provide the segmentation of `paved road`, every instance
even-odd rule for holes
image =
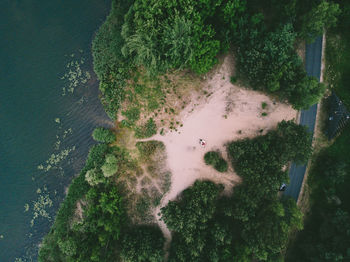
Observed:
[[[306,44],[306,54],[305,63],[306,71],[309,76],[313,76],[320,80],[321,67],[322,53],[322,36],[320,36],[311,44]],[[284,193],[285,195],[293,197],[297,202],[305,174],[306,169],[306,165],[297,165],[293,162],[289,172],[290,182],[286,189]],[[308,127],[309,131],[313,134],[315,125],[317,110],[317,103],[306,110],[302,110],[300,118],[300,124]]]

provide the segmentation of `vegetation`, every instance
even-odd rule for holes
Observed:
[[[147,138],[152,136],[156,134],[157,132],[157,128],[155,123],[153,119],[151,118],[150,118],[145,125],[141,127],[137,127],[135,131],[135,136],[138,138]]]
[[[336,25],[339,5],[322,0],[303,1],[273,0],[262,1],[254,0],[189,0],[167,1],[143,0],[125,1],[113,0],[111,12],[96,34],[92,46],[94,69],[100,82],[101,100],[109,116],[115,120],[124,102],[129,106],[120,112],[125,118],[123,125],[134,130],[136,138],[147,138],[157,133],[156,115],[162,110],[173,115],[176,110],[170,106],[161,108],[171,91],[182,99],[167,74],[186,69],[197,74],[206,74],[217,62],[217,55],[232,48],[235,53],[238,73],[230,79],[233,84],[239,79],[255,89],[265,91],[291,103],[296,109],[305,108],[317,102],[323,93],[326,87],[306,75],[302,62],[295,52],[295,47],[299,40],[310,40],[320,33],[323,27]],[[305,162],[311,153],[310,137],[305,129],[291,122],[281,122],[277,129],[263,136],[230,143],[227,148],[230,161],[243,180],[231,196],[222,196],[223,187],[207,181],[196,182],[192,187],[185,190],[179,199],[172,201],[161,210],[163,220],[174,233],[170,248],[169,261],[280,261],[290,231],[302,228],[301,214],[293,200],[277,197],[278,187],[289,178],[283,169],[290,161]],[[157,206],[162,196],[169,188],[170,174],[165,170],[156,170],[155,161],[164,161],[164,146],[151,141],[137,143],[139,160],[153,179],[163,178],[157,181],[159,189],[143,188],[142,197],[132,199],[132,193],[124,191],[125,180],[117,183],[118,178],[129,176],[132,170],[138,175],[144,172],[130,157],[126,149],[110,145],[116,141],[115,134],[109,130],[99,127],[93,133],[93,138],[100,143],[91,148],[84,168],[73,181],[66,198],[60,208],[51,231],[44,239],[39,254],[39,262],[120,261],[163,261],[164,253],[163,249],[164,239],[158,229],[151,226],[130,225],[133,219],[127,209],[127,205],[144,215],[150,206]],[[330,244],[318,243],[310,254],[314,255],[318,252],[320,260],[346,258],[345,248],[348,244],[348,230],[341,231],[340,222],[348,229],[349,208],[337,204],[337,208],[329,207],[330,213],[320,212],[322,218],[317,225],[323,230],[312,235],[323,241],[327,240]],[[347,192],[343,186],[348,180],[343,163],[336,162],[332,169],[321,169],[327,179],[317,186],[321,193],[316,193],[327,207],[333,202],[346,201]],[[204,160],[222,173],[227,170],[227,162],[216,152],[208,152]],[[335,143],[333,157],[340,157],[340,152],[347,156],[347,150]],[[328,241],[333,234],[339,234],[339,238],[332,242]],[[168,83],[169,91],[162,87],[160,81]],[[152,88],[148,88],[146,81],[153,79]],[[140,183],[147,184],[150,178],[146,176]],[[343,16],[343,26],[350,22]],[[325,201],[321,196],[333,196]],[[344,74],[339,78],[346,83]],[[171,129],[176,129],[171,121]],[[306,245],[309,238],[304,238]]]
[[[125,205],[121,194],[115,185],[111,176],[103,174],[104,166],[114,161],[119,162],[119,167],[116,175],[118,175],[126,169],[132,168],[132,164],[123,150],[117,147],[113,147],[104,143],[93,146],[90,150],[85,166],[78,177],[74,179],[69,189],[68,194],[65,200],[62,204],[56,217],[55,222],[50,232],[45,238],[40,249],[38,261],[111,261],[116,254],[105,247],[114,246],[119,242],[122,227],[127,219],[125,212]],[[81,213],[76,213],[77,206],[81,207]]]
[[[286,261],[348,261],[350,258],[349,254],[350,238],[350,215],[349,189],[350,183],[350,163],[348,155],[350,154],[350,129],[348,125],[340,136],[338,136],[332,145],[323,149],[317,156],[311,168],[308,180],[308,186],[310,194],[309,201],[309,209],[305,223],[304,230],[299,233],[296,238],[290,246],[287,253]],[[325,79],[347,106],[350,106],[350,91],[348,85],[349,81],[350,59],[350,1],[337,1],[341,7],[342,13],[337,27],[327,31],[326,60],[326,70]]]
[[[94,140],[99,142],[106,143],[110,143],[115,142],[116,138],[115,134],[110,130],[103,127],[99,127],[95,128],[92,135]]]
[[[219,152],[213,151],[209,151],[211,152],[207,152],[204,156],[205,163],[208,165],[212,165],[217,171],[222,172],[226,172],[228,168],[227,162],[223,159]]]
[[[160,262],[164,261],[164,249],[163,251],[164,240],[165,240],[162,233],[158,227],[152,226],[134,226],[125,233],[121,242],[121,246],[120,257],[126,262],[132,262],[136,261],[141,262],[146,262],[150,261],[155,262]]]
[[[248,25],[248,29],[245,29],[238,40],[241,44],[237,50],[237,58],[239,74],[254,88],[266,91],[273,94],[277,94],[281,99],[286,99],[297,109],[307,108],[318,101],[322,97],[326,87],[315,79],[307,76],[301,60],[297,55],[294,49],[296,34],[293,30],[292,24],[288,24],[282,25],[272,32],[265,32],[263,26],[260,21],[259,24]]]
[[[255,259],[262,261],[276,261],[285,247],[290,233],[292,229],[302,229],[302,216],[293,199],[278,198],[277,194],[280,184],[287,179],[287,173],[282,171],[283,166],[292,160],[299,162],[306,161],[311,152],[310,145],[310,137],[305,128],[290,122],[281,122],[277,130],[269,132],[267,135],[230,143],[228,147],[228,152],[237,173],[243,178],[243,182],[240,186],[236,187],[232,196],[226,197],[221,195],[223,187],[208,181],[196,181],[192,187],[185,190],[178,200],[169,202],[167,206],[161,209],[163,219],[169,229],[173,231],[173,238],[171,243],[169,261],[239,261],[248,261]],[[208,154],[207,160],[209,161],[216,158],[212,154]]]
[[[318,5],[315,5],[311,10],[301,17],[301,30],[300,35],[306,39],[310,42],[316,37],[323,34],[324,29],[330,28],[336,25],[337,19],[340,13],[340,9],[338,4],[333,2],[329,2],[325,0],[321,0],[323,1],[319,1]]]

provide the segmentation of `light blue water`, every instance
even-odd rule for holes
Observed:
[[[95,126],[112,124],[104,112],[98,98],[98,90],[96,77],[92,71],[90,46],[93,35],[104,20],[110,8],[110,0],[0,0],[0,7],[0,262],[21,261],[36,261],[37,246],[42,238],[48,231],[66,188],[74,175],[78,173],[84,162],[88,148],[93,142],[90,135]],[[51,154],[59,155],[61,160],[51,164],[51,168],[47,171],[37,169],[38,165],[42,164],[45,170]],[[62,77],[71,71],[71,75],[78,74],[80,69],[82,74],[76,83]],[[68,89],[74,85],[74,91]]]

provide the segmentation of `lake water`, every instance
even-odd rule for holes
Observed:
[[[104,20],[110,8],[110,0],[0,0],[0,142],[0,262],[29,261],[36,261],[37,248],[42,238],[48,231],[58,207],[71,180],[83,166],[88,149],[93,142],[90,135],[95,126],[99,125],[108,126],[113,124],[105,114],[98,98],[98,83],[92,71],[92,62],[90,48],[93,35]]]

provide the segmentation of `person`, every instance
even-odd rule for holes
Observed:
[[[203,139],[199,139],[199,142],[202,147],[203,147],[207,144],[206,143]]]

